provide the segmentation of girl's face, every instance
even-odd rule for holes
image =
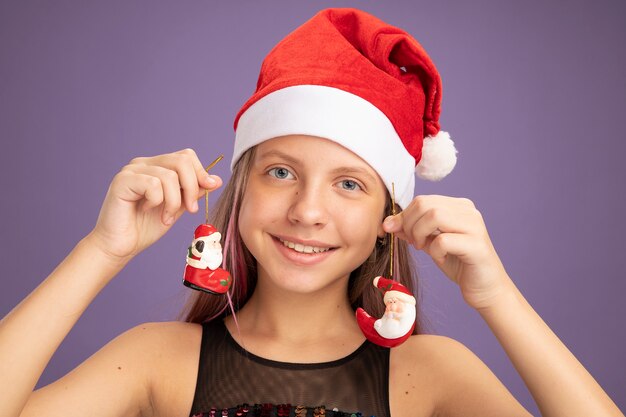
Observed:
[[[269,140],[258,145],[239,213],[239,227],[243,242],[258,262],[258,285],[266,285],[295,293],[309,293],[324,289],[330,285],[346,286],[349,274],[366,260],[373,250],[377,236],[384,236],[382,225],[386,195],[384,184],[375,171],[363,160],[347,149],[329,140],[304,135],[290,135]]]

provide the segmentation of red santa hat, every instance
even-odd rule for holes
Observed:
[[[203,240],[212,241],[220,241],[221,235],[213,225],[209,224],[200,224],[196,229],[194,233],[194,240],[202,238],[208,238]]]
[[[378,288],[385,292],[383,298],[385,303],[391,298],[395,298],[405,303],[416,305],[416,299],[407,288],[403,285],[395,281],[380,276],[373,279],[373,285]]]
[[[439,180],[451,172],[456,163],[456,150],[448,133],[440,131],[439,120],[442,89],[440,77],[434,65],[420,44],[406,32],[362,11],[354,9],[327,9],[321,11],[278,43],[267,56],[262,65],[255,93],[243,106],[237,115],[234,124],[236,135],[232,167],[246,150],[271,138],[294,134],[317,136],[339,143],[362,158],[376,170],[389,190],[394,182],[397,203],[404,209],[412,199],[414,191],[414,174],[429,180]]]

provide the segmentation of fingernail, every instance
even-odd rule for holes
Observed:
[[[384,226],[389,227],[393,227],[395,223],[395,219],[394,218],[390,216],[391,217],[387,217],[384,221]]]
[[[192,204],[192,209],[193,211],[197,211],[199,207],[197,201],[194,201]]]
[[[207,182],[209,185],[210,186],[214,186],[218,183],[217,182],[214,178],[209,175],[207,178]]]
[[[171,225],[174,221],[174,216],[171,216],[166,218],[164,223],[167,225]]]

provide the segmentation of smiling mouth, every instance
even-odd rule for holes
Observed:
[[[294,251],[307,254],[323,253],[331,250],[335,248],[327,247],[320,247],[305,245],[298,243],[292,242],[278,238],[278,239],[284,246],[294,250]]]

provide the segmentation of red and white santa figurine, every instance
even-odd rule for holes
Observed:
[[[381,318],[377,319],[371,316],[361,308],[358,308],[356,314],[359,326],[367,339],[376,344],[386,347],[393,347],[397,346],[405,341],[409,338],[415,328],[416,312],[416,299],[405,286],[395,281],[379,276],[373,280],[373,285],[384,291],[384,302],[386,306],[385,312]]]
[[[196,228],[191,246],[188,249],[186,260],[183,283],[188,287],[214,294],[223,294],[227,292],[230,287],[232,280],[229,272],[220,267],[223,259],[222,248],[220,243],[221,235],[213,225],[209,224],[202,224]]]

